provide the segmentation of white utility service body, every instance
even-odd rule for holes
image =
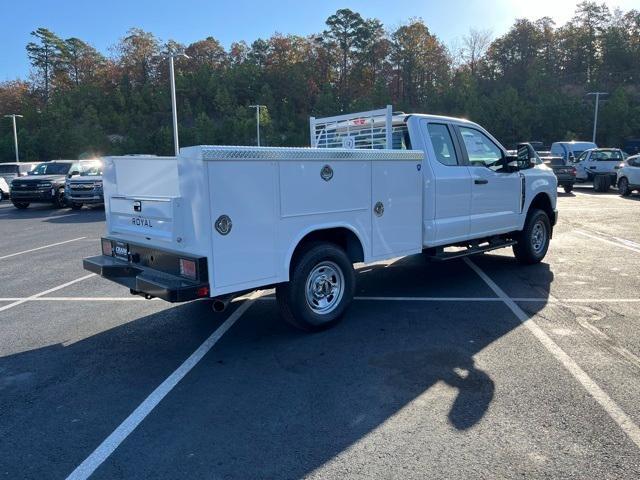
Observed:
[[[133,280],[121,281],[123,275],[135,276],[137,262],[142,270],[152,268],[153,252],[196,259],[206,271],[206,289],[185,299],[207,296],[216,298],[291,281],[296,253],[307,240],[327,240],[321,232],[332,232],[352,262],[371,262],[418,253],[426,249],[490,241],[490,249],[499,246],[494,240],[505,234],[503,247],[515,244],[507,235],[523,230],[532,201],[548,214],[548,239],[556,216],[556,180],[553,171],[542,165],[517,171],[502,172],[468,161],[478,140],[473,135],[484,135],[504,157],[506,150],[482,128],[465,120],[426,115],[395,115],[389,123],[390,113],[379,122],[372,113],[370,122],[359,120],[354,124],[368,128],[370,148],[357,148],[363,137],[362,128],[354,134],[347,118],[347,134],[337,134],[342,117],[336,117],[331,135],[326,136],[331,122],[312,121],[312,145],[322,146],[323,139],[341,137],[340,143],[356,148],[293,148],[198,146],[182,148],[178,157],[131,156],[105,157],[103,178],[108,240],[106,255],[85,259],[85,268],[130,287],[133,292],[180,302],[182,297],[168,297],[155,291],[138,290]],[[447,148],[432,134],[435,130],[451,134],[450,152],[441,157]],[[325,274],[320,271],[316,289],[329,292]],[[459,164],[446,166],[435,158],[450,162],[454,144]],[[380,143],[375,137],[382,132],[384,145],[402,147],[397,149],[379,149]],[[130,245],[141,247],[137,255]],[[437,139],[439,157],[433,149]],[[342,273],[333,277],[339,284]],[[306,290],[314,290],[308,280]],[[134,273],[124,271],[130,266]]]
[[[314,230],[342,227],[351,230],[361,242],[365,262],[418,253],[422,250],[422,167],[423,153],[419,151],[197,146],[181,149],[180,157],[106,157],[103,178],[107,219],[107,233],[110,238],[207,258],[211,297],[288,281],[290,260],[299,241]],[[215,227],[216,220],[225,214],[232,222],[231,231],[226,235],[219,234]],[[329,164],[334,176],[328,181],[321,178],[321,169]],[[384,214],[378,217],[372,208],[378,200],[384,202]],[[141,211],[134,211],[133,202],[140,202]]]

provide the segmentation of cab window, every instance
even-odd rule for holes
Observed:
[[[469,163],[473,166],[484,166],[488,167],[496,165],[502,158],[502,150],[490,139],[486,135],[479,131],[471,128],[463,127],[459,127],[460,132],[468,155]]]
[[[430,123],[427,127],[431,142],[434,150],[435,156],[439,163],[448,166],[454,166],[458,165],[458,161],[450,131],[445,124]]]
[[[582,152],[576,159],[575,162],[577,163],[585,160],[589,152],[588,151],[584,151],[586,152]]]

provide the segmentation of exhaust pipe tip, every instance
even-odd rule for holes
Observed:
[[[228,303],[220,299],[215,299],[212,304],[212,308],[214,312],[219,313],[223,312],[226,308]]]

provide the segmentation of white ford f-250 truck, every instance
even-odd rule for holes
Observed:
[[[531,145],[520,145],[515,156],[508,156],[503,146],[480,126],[467,120],[420,114],[394,114],[389,107],[380,110],[311,120],[311,148],[288,148],[200,146],[182,148],[178,157],[130,156],[105,158],[103,177],[107,234],[102,240],[102,255],[85,259],[84,268],[130,288],[131,293],[176,302],[212,297],[214,310],[222,310],[232,297],[251,290],[274,287],[282,316],[294,326],[310,331],[328,327],[339,321],[355,295],[354,263],[376,261],[423,252],[440,261],[512,245],[516,258],[525,265],[541,261],[546,254],[556,217],[557,180],[552,170],[536,163]]]

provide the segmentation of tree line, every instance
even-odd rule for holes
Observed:
[[[590,139],[593,117],[593,98],[585,94],[596,90],[610,92],[600,109],[598,144],[619,147],[625,138],[640,137],[640,11],[611,11],[604,5],[587,0],[577,4],[574,17],[564,25],[556,25],[551,18],[517,19],[506,34],[492,40],[490,31],[472,30],[455,45],[445,45],[420,18],[413,18],[397,28],[388,30],[378,19],[368,19],[348,9],[341,9],[327,19],[325,31],[307,37],[277,34],[250,44],[239,40],[226,49],[212,36],[185,46],[173,40],[162,42],[153,33],[134,28],[118,41],[107,56],[79,38],[64,39],[45,28],[36,29],[26,49],[32,68],[29,79],[0,83],[0,114],[19,113],[19,140],[22,159],[82,158],[98,154],[150,153],[172,154],[172,135],[167,53],[184,51],[190,58],[176,57],[176,82],[181,145],[210,144],[255,145],[255,112],[247,106],[258,103],[268,107],[261,110],[262,144],[277,146],[308,146],[308,117],[371,109],[393,103],[394,109],[465,117],[482,124],[506,145],[525,140],[545,141]],[[0,123],[0,161],[13,160],[13,131],[9,120]]]

